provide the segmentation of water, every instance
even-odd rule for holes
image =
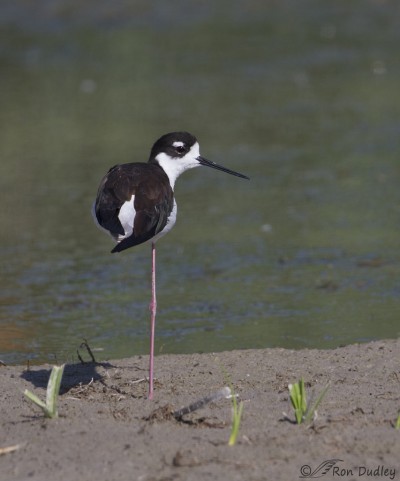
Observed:
[[[399,336],[400,326],[399,182],[400,104],[398,93],[400,62],[398,54],[400,9],[396,2],[346,1],[223,2],[182,6],[181,2],[159,2],[111,7],[102,1],[94,12],[75,2],[59,1],[50,9],[43,0],[31,13],[22,2],[4,2],[0,25],[5,41],[0,52],[0,135],[1,315],[0,360],[13,363],[71,360],[84,337],[103,359],[148,353],[150,277],[150,246],[145,245],[111,256],[112,241],[92,224],[90,209],[100,179],[112,164],[146,159],[155,138],[171,130],[187,129],[199,138],[203,156],[251,176],[250,182],[204,168],[185,173],[177,182],[178,221],[173,231],[158,243],[158,310],[156,352],[173,353],[276,346],[329,348],[349,343]]]

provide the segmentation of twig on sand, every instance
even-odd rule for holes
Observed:
[[[21,445],[20,444],[16,444],[16,445],[7,446],[7,447],[0,448],[0,455],[2,455],[10,453],[15,451],[19,449]]]
[[[85,364],[85,362],[81,356],[80,357],[79,349],[85,347],[93,363],[96,363],[96,361],[92,351],[86,339],[83,339],[83,341],[77,350],[77,354],[79,359],[82,364]]]

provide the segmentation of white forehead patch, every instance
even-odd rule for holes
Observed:
[[[176,141],[172,144],[174,148],[178,147],[182,147],[184,146],[184,142],[180,141]]]

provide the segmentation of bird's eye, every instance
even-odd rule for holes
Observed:
[[[179,154],[183,154],[185,151],[185,150],[184,146],[178,146],[175,148],[176,150]]]

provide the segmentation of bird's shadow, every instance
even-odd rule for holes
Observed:
[[[86,385],[91,382],[100,380],[104,377],[97,372],[97,367],[108,368],[115,367],[111,364],[106,362],[85,362],[87,363],[66,364],[64,370],[60,391],[60,394],[64,394],[77,385]],[[51,368],[47,369],[28,369],[22,372],[20,377],[26,380],[36,387],[41,388],[47,388],[47,386],[51,372]]]

